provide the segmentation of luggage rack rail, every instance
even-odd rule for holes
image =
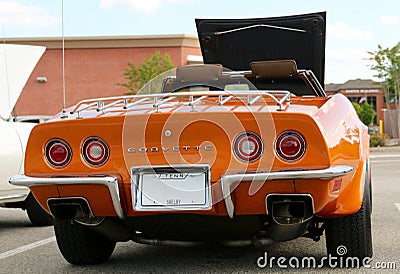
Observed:
[[[168,102],[177,101],[177,104],[194,108],[206,99],[215,99],[215,102],[220,106],[234,100],[239,100],[248,106],[251,106],[268,98],[272,99],[277,105],[277,111],[283,111],[288,106],[290,105],[290,91],[269,91],[254,90],[250,91],[220,91],[198,92],[183,92],[159,94],[136,95],[100,98],[83,100],[78,103],[69,114],[73,115],[76,114],[77,118],[81,118],[81,112],[85,111],[89,111],[105,112],[112,109],[127,110],[131,110],[136,106],[146,103],[147,104],[152,103],[152,106],[155,112],[159,112],[159,107]]]

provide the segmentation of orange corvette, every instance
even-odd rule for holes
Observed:
[[[348,248],[345,256],[363,258],[372,256],[371,227],[371,181],[369,163],[369,135],[350,102],[341,93],[327,98],[322,87],[324,71],[325,13],[286,17],[238,20],[196,20],[205,65],[182,66],[165,73],[146,84],[138,95],[84,100],[49,122],[38,125],[33,129],[27,146],[24,175],[10,178],[11,184],[28,186],[42,207],[54,216],[55,230],[58,245],[65,259],[72,264],[95,264],[107,260],[113,252],[116,242],[132,240],[139,243],[187,246],[216,242],[231,246],[274,243],[304,236],[318,241],[325,231],[328,253],[336,256],[339,245]],[[308,69],[299,70],[297,65]]]

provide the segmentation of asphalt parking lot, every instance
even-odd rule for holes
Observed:
[[[57,248],[52,227],[45,227],[39,228],[31,226],[25,212],[18,209],[0,209],[0,273],[69,273],[73,272],[82,273],[123,273],[127,272],[150,273],[209,273],[254,272],[266,273],[271,272],[283,272],[276,264],[272,268],[268,266],[261,268],[257,265],[258,258],[266,256],[270,257],[303,258],[309,256],[314,256],[319,259],[325,256],[325,239],[315,243],[309,239],[299,239],[289,242],[263,247],[253,247],[231,248],[216,246],[205,246],[189,248],[146,246],[130,242],[118,244],[110,260],[103,264],[94,266],[74,266],[67,263],[63,258]],[[373,180],[373,213],[372,218],[374,257],[367,267],[360,269],[334,269],[326,265],[321,269],[317,270],[308,268],[292,268],[289,264],[285,271],[296,272],[305,272],[320,271],[332,273],[365,272],[393,273],[400,268],[400,159],[400,149],[382,149],[373,151],[371,157]]]

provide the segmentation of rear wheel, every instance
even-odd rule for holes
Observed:
[[[31,193],[30,192],[25,202],[25,207],[27,211],[27,214],[32,224],[36,226],[48,226],[53,225],[53,217],[42,208]]]
[[[77,265],[82,265],[99,264],[109,259],[114,250],[116,243],[107,239],[107,238],[93,230],[83,225],[77,223],[72,220],[54,218],[54,228],[58,246],[63,256],[69,263]]]
[[[362,259],[366,257],[372,257],[373,252],[372,247],[371,224],[371,204],[370,181],[367,186],[365,185],[364,195],[362,205],[359,211],[349,216],[333,219],[328,219],[326,222],[326,242],[327,252],[333,256],[356,257]]]

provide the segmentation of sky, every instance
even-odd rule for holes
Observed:
[[[343,83],[351,79],[378,79],[374,77],[376,73],[370,69],[371,64],[369,51],[376,51],[379,45],[385,48],[393,47],[400,42],[400,0],[330,0],[306,0],[302,1],[290,0],[144,0],[64,0],[64,5],[62,9],[62,0],[0,0],[0,38],[27,37],[60,37],[62,33],[62,21],[64,21],[64,37],[89,36],[150,35],[167,34],[189,34],[196,35],[194,18],[256,18],[282,16],[327,11],[326,56],[325,83]]]

